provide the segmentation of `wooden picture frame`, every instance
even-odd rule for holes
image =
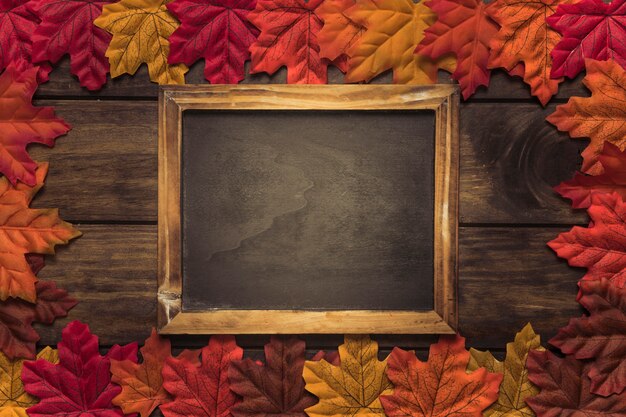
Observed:
[[[457,305],[459,117],[459,88],[452,85],[414,86],[404,85],[189,85],[160,87],[159,94],[158,183],[158,327],[161,334],[367,334],[450,334],[456,332],[458,315]],[[181,172],[182,116],[185,110],[241,110],[358,110],[429,110],[435,113],[435,155],[434,288],[434,309],[430,311],[339,310],[335,311],[301,310],[252,310],[212,309],[204,311],[182,311],[181,218]]]

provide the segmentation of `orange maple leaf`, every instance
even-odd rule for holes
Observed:
[[[367,28],[360,39],[347,53],[351,58],[348,63],[348,70],[345,78],[346,82],[368,81],[389,69],[393,69],[393,82],[403,84],[416,84],[433,83],[437,81],[438,67],[452,72],[456,63],[454,58],[447,56],[437,61],[414,53],[415,49],[424,37],[424,31],[435,22],[437,15],[422,2],[416,3],[411,0],[361,0],[344,12],[349,18]]]
[[[30,186],[20,183],[14,186],[9,183],[7,177],[0,178],[0,300],[5,300],[9,297],[18,297],[30,302],[36,302],[36,293],[35,284],[37,279],[24,256],[29,253],[48,254],[54,254],[54,249],[57,244],[66,244],[72,239],[82,234],[70,224],[61,220],[56,209],[32,209],[28,207],[36,193],[43,187],[48,165],[44,163],[39,165],[35,172],[36,186]]]
[[[141,417],[148,417],[156,407],[172,399],[163,386],[162,370],[165,360],[171,356],[171,346],[169,340],[158,336],[154,328],[150,337],[146,339],[145,344],[140,350],[143,360],[140,365],[130,360],[111,360],[112,381],[121,386],[122,390],[113,400],[113,404],[120,407],[125,414],[139,413]]]
[[[531,94],[537,97],[544,106],[548,103],[552,96],[558,92],[558,86],[564,79],[551,79],[552,61],[550,53],[561,39],[561,35],[547,24],[547,17],[554,14],[558,5],[571,3],[573,0],[544,0],[530,1],[508,0],[496,0],[487,7],[487,13],[501,26],[500,30],[490,43],[491,50],[490,63],[490,68],[504,67],[509,72],[521,63],[524,63],[524,81],[531,86]]]
[[[587,74],[584,80],[585,86],[593,93],[590,98],[572,97],[567,104],[558,106],[556,111],[546,119],[561,131],[566,131],[574,138],[587,138],[591,139],[589,146],[582,152],[583,160],[582,171],[594,175],[603,173],[602,165],[598,161],[598,157],[602,151],[605,141],[614,144],[622,150],[626,150],[626,71],[619,65],[612,61],[599,62],[601,61],[586,60]]]
[[[464,99],[468,99],[476,90],[480,86],[488,86],[490,78],[490,72],[487,67],[489,60],[489,43],[498,31],[498,26],[486,13],[487,5],[481,0],[431,0],[425,4],[437,14],[438,18],[436,23],[426,30],[424,38],[417,48],[416,53],[424,55],[436,60],[448,54],[453,53],[459,61],[452,77],[459,82]]]
[[[364,31],[365,27],[351,19],[345,12],[356,4],[356,0],[325,0],[316,10],[317,14],[323,19],[323,25],[318,34],[318,39],[320,47],[320,56],[329,60],[334,61],[343,57],[349,57],[349,49],[358,42]]]

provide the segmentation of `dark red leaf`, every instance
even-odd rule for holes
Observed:
[[[560,330],[556,337],[550,340],[551,344],[559,348],[566,354],[572,354],[578,359],[594,359],[590,366],[588,375],[592,380],[591,388],[592,392],[604,396],[621,393],[626,387],[626,289],[621,289],[612,285],[606,280],[599,281],[584,281],[580,283],[581,295],[579,301],[589,312],[589,316],[571,319],[568,325]]]
[[[106,75],[109,70],[109,63],[105,55],[105,51],[111,39],[111,35],[107,32],[93,24],[94,19],[101,14],[103,5],[113,2],[109,0],[30,0],[28,4],[30,9],[40,18],[41,22],[32,35],[33,47],[33,62],[43,62],[48,61],[55,63],[66,54],[70,54],[71,64],[71,72],[78,77],[81,85],[91,90],[100,89],[106,82]]]
[[[250,58],[249,47],[255,41],[259,33],[258,29],[247,20],[248,13],[255,8],[256,0],[176,0],[167,4],[168,10],[181,21],[181,25],[170,37],[170,52],[168,60],[170,64],[183,63],[190,66],[199,59],[205,59],[204,77],[213,84],[226,84],[237,83],[245,77],[244,62]]]
[[[242,401],[232,408],[232,414],[236,417],[260,417],[270,415],[277,416],[306,417],[304,410],[317,402],[317,398],[304,390],[305,384],[302,376],[305,359],[305,342],[293,337],[284,337],[274,336],[264,349],[266,364],[260,364],[248,359],[233,362],[228,371],[231,390],[242,397]]]
[[[590,392],[590,381],[587,376],[592,363],[580,361],[571,356],[560,358],[546,350],[542,351],[530,351],[527,363],[529,379],[542,390],[539,394],[526,400],[527,404],[531,407],[538,417],[557,417],[561,416],[580,417],[588,416],[623,417],[626,413],[626,396],[615,395],[608,397],[599,396]]]

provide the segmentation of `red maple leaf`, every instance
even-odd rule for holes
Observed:
[[[28,7],[29,0],[0,0],[0,72],[11,64],[19,71],[25,71],[33,67],[32,60],[32,47],[31,36],[39,24],[39,19]],[[48,75],[51,70],[50,65],[44,64],[39,67],[37,79],[41,82],[48,80]]]
[[[580,361],[571,356],[560,358],[547,350],[540,351],[536,350],[530,352],[527,361],[528,377],[541,391],[537,396],[531,397],[525,400],[538,417],[547,417],[568,416],[573,417],[586,416],[622,417],[626,414],[626,396],[615,395],[608,397],[602,397],[590,392],[590,381],[587,375],[592,365],[589,361]]]
[[[98,90],[106,83],[109,66],[108,60],[105,56],[105,51],[111,40],[111,34],[96,26],[92,23],[102,12],[103,5],[113,2],[109,0],[30,0],[28,4],[31,11],[37,15],[41,21],[32,34],[33,50],[33,62],[43,62],[48,61],[55,63],[66,54],[70,54],[71,64],[71,72],[78,77],[80,84],[90,90]]]
[[[560,195],[571,200],[573,208],[588,208],[591,204],[591,195],[594,193],[608,193],[617,192],[623,199],[626,198],[626,151],[622,152],[618,147],[609,142],[605,142],[602,151],[598,156],[598,160],[603,170],[601,174],[597,175],[587,175],[580,172],[576,172],[573,179],[559,184],[555,189]]]
[[[591,205],[588,210],[591,222],[588,228],[576,226],[566,233],[562,233],[548,244],[561,258],[567,259],[569,265],[577,267],[584,267],[589,270],[582,280],[598,280],[604,278],[608,279],[615,285],[619,287],[626,287],[626,205],[617,193],[609,194],[600,194],[594,193],[591,197]]]
[[[10,65],[0,77],[0,100],[2,104],[0,108],[0,170],[13,185],[19,180],[33,187],[36,183],[35,172],[38,164],[29,157],[26,148],[29,143],[40,143],[53,147],[55,138],[68,132],[70,128],[63,120],[56,118],[52,107],[36,107],[31,104],[32,98],[37,88],[36,67],[21,72],[17,67]]]
[[[613,60],[626,69],[626,0],[616,0],[606,3],[602,0],[584,0],[571,4],[563,4],[558,7],[556,13],[547,19],[549,25],[563,35],[563,39],[557,44],[551,53],[553,64],[551,78],[559,78],[565,76],[572,78],[576,77],[585,67],[585,59],[592,59],[600,61]]]
[[[176,0],[165,5],[173,15],[180,20],[181,24],[170,37],[170,51],[168,61],[171,64],[183,63],[190,66],[202,57],[205,61],[204,77],[213,84],[232,84],[237,83],[245,77],[244,62],[250,58],[249,47],[258,37],[258,30],[247,19],[249,13],[256,6],[256,0]]]
[[[434,25],[427,29],[424,38],[416,49],[416,53],[429,57],[434,60],[451,53],[457,57],[457,66],[451,77],[459,82],[464,99],[468,99],[476,90],[480,86],[488,86],[490,78],[490,71],[488,67],[490,51],[489,43],[499,30],[499,26],[487,15],[486,10],[489,6],[482,0],[430,0],[425,4],[437,14],[438,18]]]
[[[457,415],[481,417],[482,411],[498,399],[499,386],[502,380],[502,374],[490,373],[483,367],[471,373],[465,372],[471,355],[465,348],[465,339],[455,334],[455,336],[441,336],[438,343],[431,345],[428,362],[418,360],[415,353],[394,348],[388,360],[387,375],[395,387],[392,395],[384,395],[380,397],[387,417],[425,416],[438,417]]]
[[[29,408],[27,412],[30,417],[56,416],[61,415],[68,417],[123,417],[124,415],[120,409],[112,405],[112,400],[122,389],[111,382],[110,359],[122,360],[127,359],[137,361],[137,344],[133,343],[124,347],[116,346],[112,347],[106,356],[100,356],[97,336],[91,334],[87,325],[74,321],[67,325],[62,334],[62,340],[58,345],[60,363],[54,365],[43,359],[24,363],[22,378],[26,392],[40,399],[39,403]]]
[[[232,362],[228,370],[228,374],[231,390],[242,397],[242,402],[234,405],[231,413],[236,417],[245,417],[269,415],[280,416],[306,416],[304,410],[317,402],[317,398],[304,390],[305,383],[302,376],[305,359],[305,343],[294,337],[287,338],[275,336],[264,348],[266,364],[257,363],[250,359]]]
[[[323,24],[321,17],[317,14],[316,10],[323,0],[258,0],[255,10],[248,15],[248,19],[261,30],[259,37],[250,47],[253,73],[264,72],[272,74],[283,66],[287,66],[287,83],[293,83],[318,84],[327,82],[327,67],[330,61],[320,56],[320,46],[317,36]]]
[[[239,400],[229,388],[228,376],[228,369],[232,361],[241,359],[244,351],[236,345],[235,337],[230,336],[212,336],[208,345],[201,350],[201,365],[189,359],[190,354],[180,358],[168,358],[163,368],[163,386],[174,399],[160,408],[165,417],[227,417],[231,415],[231,409]]]
[[[573,354],[576,359],[596,359],[590,366],[588,375],[591,379],[591,391],[596,394],[607,396],[621,393],[626,387],[626,289],[621,289],[611,285],[608,280],[580,282],[581,295],[579,301],[589,313],[589,316],[571,319],[568,325],[561,330],[549,343],[561,349],[565,354]]]

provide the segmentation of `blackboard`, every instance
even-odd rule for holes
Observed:
[[[355,88],[283,86],[269,93],[266,88],[208,86],[164,89],[160,124],[159,245],[166,259],[160,260],[159,295],[165,332],[251,333],[284,333],[298,326],[299,333],[360,332],[363,327],[375,332],[454,332],[455,322],[442,317],[455,315],[456,245],[456,177],[458,150],[455,140],[455,106],[458,96],[453,86],[431,89],[391,86],[367,87],[371,95],[354,99]],[[167,104],[166,93],[177,97],[177,107],[168,119]],[[170,322],[180,314],[178,330]],[[378,326],[385,319],[396,322]],[[294,93],[299,101],[293,105]]]
[[[228,308],[255,309],[274,309],[433,310],[433,256],[435,115],[433,111],[197,111],[184,112],[182,137],[183,309]]]

